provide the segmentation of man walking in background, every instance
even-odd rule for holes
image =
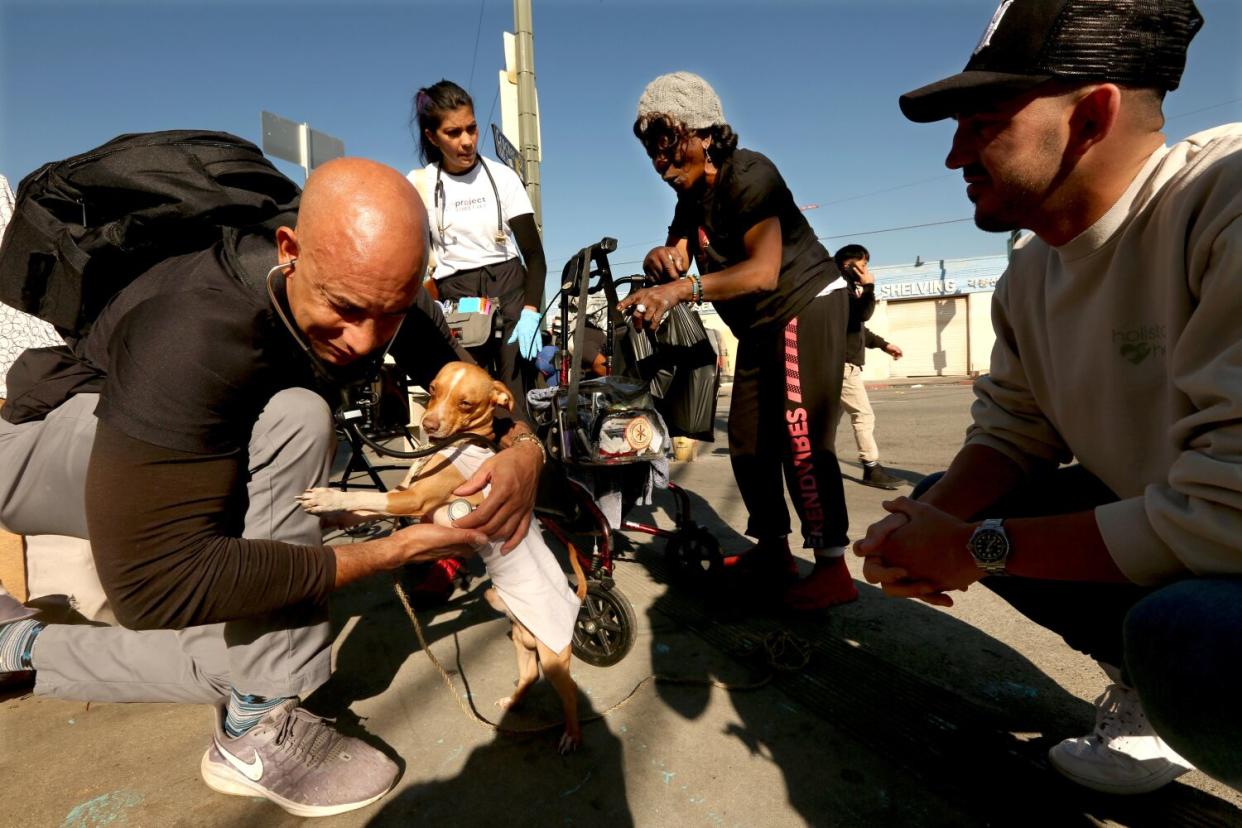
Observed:
[[[902,350],[867,329],[865,323],[872,316],[875,307],[874,276],[868,271],[869,251],[860,244],[849,244],[839,249],[834,257],[837,267],[849,284],[849,316],[847,327],[844,370],[841,397],[842,411],[849,413],[863,473],[861,482],[865,485],[888,490],[897,490],[903,482],[889,473],[879,464],[879,450],[874,438],[875,418],[862,376],[866,348],[878,348],[898,360],[903,354]]]

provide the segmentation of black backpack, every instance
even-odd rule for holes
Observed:
[[[182,130],[122,135],[93,150],[62,161],[47,163],[20,182],[14,212],[0,244],[0,301],[50,323],[71,343],[85,334],[108,300],[144,271],[165,258],[205,249],[220,239],[224,228],[275,227],[294,224],[301,188],[275,168],[255,145],[228,133]]]

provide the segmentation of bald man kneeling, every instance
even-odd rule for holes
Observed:
[[[206,784],[223,793],[265,797],[296,816],[331,816],[381,799],[397,780],[396,763],[362,741],[344,736],[298,704],[330,674],[327,598],[334,589],[365,576],[413,562],[472,552],[496,537],[514,545],[524,535],[543,459],[540,445],[520,439],[460,488],[463,496],[489,487],[489,497],[458,529],[428,524],[403,529],[383,539],[337,548],[323,546],[319,520],[299,509],[294,495],[326,481],[336,442],[328,400],[339,369],[388,350],[414,381],[427,384],[443,364],[459,358],[436,306],[419,292],[427,254],[428,220],[417,192],[400,173],[374,162],[346,157],[322,166],[309,177],[295,222],[272,233],[228,231],[212,248],[161,262],[115,296],[66,365],[89,375],[79,389],[101,389],[55,401],[45,418],[16,425],[0,420],[0,525],[24,534],[68,535],[90,539],[101,584],[122,627],[44,626],[36,616],[0,624],[0,673],[33,669],[37,693],[84,700],[212,703],[215,732],[199,766]],[[40,380],[55,388],[56,368]]]

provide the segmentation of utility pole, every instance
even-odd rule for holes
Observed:
[[[533,27],[531,0],[514,0],[514,16],[516,48],[519,147],[524,163],[526,175],[525,185],[532,204],[537,225],[542,231],[539,134],[534,64]]]

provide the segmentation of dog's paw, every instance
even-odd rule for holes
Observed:
[[[312,488],[295,497],[304,510],[313,514],[322,514],[349,510],[348,493],[329,488]]]
[[[571,733],[568,729],[562,735],[558,743],[558,752],[563,756],[575,751],[581,742],[581,731]]]

